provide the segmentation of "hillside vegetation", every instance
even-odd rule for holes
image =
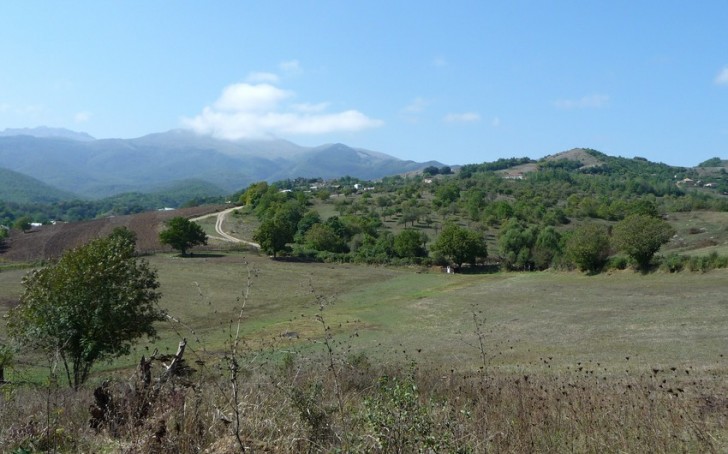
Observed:
[[[256,225],[254,237],[270,255],[287,255],[307,260],[452,266],[472,271],[496,268],[515,270],[560,269],[580,268],[594,273],[605,267],[623,269],[631,264],[645,271],[660,265],[671,271],[726,265],[727,258],[712,257],[710,265],[674,255],[723,246],[728,238],[725,227],[700,227],[685,228],[686,213],[714,213],[715,219],[724,219],[728,208],[728,179],[723,171],[709,173],[636,159],[610,157],[593,150],[577,149],[536,162],[528,158],[501,159],[495,162],[462,166],[456,173],[429,166],[423,173],[412,177],[393,176],[374,183],[348,178],[327,182],[316,180],[289,180],[270,185],[261,181],[232,197],[244,205],[238,213],[241,225]],[[605,238],[600,244],[595,243],[600,234]],[[654,231],[645,235],[648,224]],[[603,232],[596,236],[590,229]]]
[[[430,166],[418,175],[388,177],[378,181],[302,179],[255,183],[229,197],[241,206],[219,221],[228,234],[259,242],[263,250],[210,237],[209,247],[188,258],[156,249],[163,219],[181,215],[189,218],[223,209],[210,206],[42,227],[26,233],[13,228],[0,258],[0,317],[20,301],[27,262],[48,259],[81,242],[126,225],[138,236],[137,248],[159,275],[160,306],[168,315],[158,326],[159,339],[139,344],[130,355],[93,368],[89,383],[76,392],[62,388],[57,357],[8,346],[5,327],[0,325],[0,361],[7,365],[0,401],[0,451],[15,452],[428,452],[724,452],[728,447],[725,289],[728,239],[728,200],[722,192],[726,181],[720,167],[680,168],[634,159],[608,157],[593,150],[575,150],[540,160],[515,158],[454,168]],[[197,221],[212,236],[216,217]],[[583,259],[594,249],[596,262]]]

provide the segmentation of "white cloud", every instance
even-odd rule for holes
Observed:
[[[262,139],[288,134],[320,134],[344,131],[356,131],[381,126],[383,122],[369,117],[353,109],[336,113],[323,113],[329,107],[329,103],[304,103],[285,105],[284,101],[295,96],[293,92],[281,89],[268,84],[258,84],[238,83],[226,87],[217,101],[203,109],[201,113],[193,118],[186,118],[182,120],[185,125],[198,133],[230,140],[245,139]]]
[[[316,113],[325,111],[329,107],[330,103],[326,102],[321,102],[323,103],[311,104],[307,103],[295,104],[290,107],[295,110],[299,112],[308,113]]]
[[[247,76],[246,81],[253,83],[270,83],[274,84],[279,82],[279,76],[276,74],[268,72],[252,72]]]
[[[269,84],[257,84],[239,83],[228,86],[224,89],[221,96],[214,104],[215,109],[221,111],[233,112],[246,111],[267,111],[276,107],[280,101],[292,96],[292,92],[280,89]]]
[[[728,85],[728,66],[725,66],[716,77],[714,82],[718,85]]]
[[[464,123],[475,122],[480,121],[480,114],[473,112],[467,112],[463,113],[450,113],[445,116],[442,120],[448,123]]]
[[[609,97],[607,95],[595,94],[593,95],[589,95],[575,100],[563,99],[555,101],[554,105],[560,109],[566,109],[568,110],[573,109],[596,108],[600,108],[606,106],[609,101]]]

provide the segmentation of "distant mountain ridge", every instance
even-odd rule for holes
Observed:
[[[7,128],[0,132],[0,137],[24,135],[28,136],[44,138],[63,138],[71,140],[86,141],[96,140],[95,138],[84,132],[78,132],[62,128],[53,128],[42,126],[34,128]]]
[[[195,179],[205,181],[228,192],[233,192],[260,180],[273,181],[289,178],[306,177],[336,178],[346,175],[363,179],[375,179],[390,175],[405,173],[442,163],[431,161],[421,163],[403,160],[381,153],[339,144],[329,144],[316,147],[304,147],[285,140],[257,141],[224,141],[182,130],[174,130],[131,139],[95,139],[87,134],[57,128],[33,128],[29,129],[7,129],[0,134],[0,167],[32,177],[58,189],[91,198],[100,198],[127,192],[147,192],[164,185],[169,185],[181,180]]]

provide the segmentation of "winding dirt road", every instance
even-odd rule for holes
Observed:
[[[230,242],[246,244],[259,249],[260,245],[257,243],[234,237],[223,230],[223,223],[227,214],[237,209],[237,207],[234,207],[215,213],[194,218],[190,221],[199,221],[208,218],[212,216],[216,216],[215,231],[220,236],[215,238]]]

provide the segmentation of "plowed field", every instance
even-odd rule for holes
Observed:
[[[137,248],[140,253],[172,250],[159,243],[159,233],[164,227],[164,221],[176,216],[182,216],[190,218],[207,214],[221,210],[226,207],[209,205],[169,211],[157,211],[125,216],[114,217],[74,223],[63,223],[38,227],[26,233],[13,230],[0,253],[0,260],[11,261],[32,261],[50,259],[59,257],[65,250],[82,245],[96,238],[108,235],[117,227],[126,227],[133,231],[137,234]]]

